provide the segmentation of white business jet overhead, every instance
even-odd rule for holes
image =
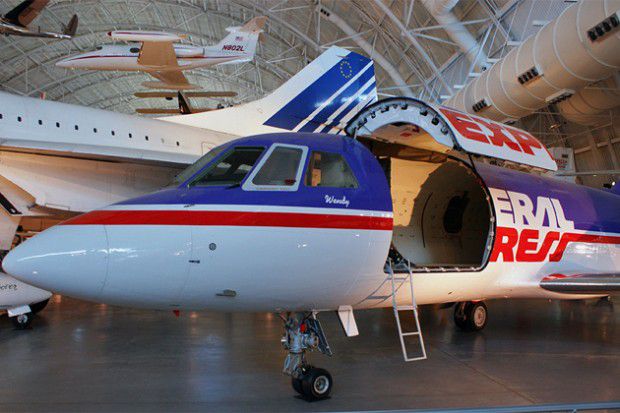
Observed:
[[[262,16],[251,20],[241,27],[230,27],[225,29],[230,33],[216,45],[205,47],[174,43],[182,40],[182,36],[170,33],[145,31],[114,31],[107,33],[112,39],[130,42],[140,42],[126,45],[108,45],[100,46],[94,51],[81,54],[64,59],[55,64],[60,67],[75,69],[126,71],[144,71],[160,81],[154,82],[143,82],[144,87],[180,90],[194,89],[200,86],[190,84],[181,71],[192,69],[209,67],[217,65],[242,63],[253,60],[260,34],[267,18]]]
[[[77,214],[151,192],[168,184],[178,172],[218,145],[247,134],[277,132],[292,130],[328,130],[333,133],[341,132],[345,124],[366,105],[377,99],[373,64],[370,59],[344,49],[333,46],[269,95],[259,100],[234,107],[202,113],[157,119],[151,119],[73,105],[0,93],[0,250],[10,250],[17,227],[43,229]]]

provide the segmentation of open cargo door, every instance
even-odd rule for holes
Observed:
[[[410,98],[391,98],[370,105],[353,118],[346,127],[346,131],[349,136],[365,137],[387,142],[395,143],[436,152],[446,152],[450,150],[499,159],[546,170],[557,171],[557,165],[543,144],[530,133],[507,125],[464,113],[445,107],[431,105],[419,100]]]

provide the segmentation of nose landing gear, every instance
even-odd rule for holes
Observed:
[[[333,378],[327,370],[311,366],[306,359],[305,351],[317,350],[329,356],[333,354],[328,344],[324,333],[315,313],[299,312],[287,314],[287,317],[283,317],[285,333],[281,341],[288,354],[284,363],[283,373],[291,376],[292,384],[295,391],[308,401],[313,401],[328,398],[333,386]]]
[[[462,330],[467,331],[480,331],[486,326],[487,320],[487,308],[483,301],[477,302],[460,302],[455,306],[454,317],[455,324]]]

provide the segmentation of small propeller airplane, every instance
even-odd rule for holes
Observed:
[[[142,83],[144,87],[178,90],[197,89],[197,85],[190,84],[182,71],[192,69],[209,67],[224,64],[236,64],[250,61],[254,59],[257,44],[267,17],[261,16],[254,18],[241,27],[230,27],[225,29],[230,33],[216,45],[205,47],[174,43],[181,41],[183,36],[164,32],[120,30],[108,32],[109,37],[115,40],[134,42],[127,45],[106,45],[98,47],[95,51],[84,53],[61,60],[55,64],[60,67],[72,69],[129,71],[143,71],[159,80]]]
[[[279,313],[284,321],[284,347],[288,352],[283,371],[291,376],[294,389],[308,399],[324,399],[330,394],[334,381],[329,371],[311,366],[304,353],[311,349],[332,354],[316,314],[326,311],[337,311],[346,335],[358,335],[354,310],[393,307],[406,361],[426,358],[421,330],[403,333],[398,316],[403,311],[411,311],[418,327],[417,304],[454,304],[455,325],[472,332],[484,328],[487,321],[486,299],[513,298],[579,299],[605,296],[620,289],[620,195],[541,176],[538,171],[558,169],[553,159],[541,142],[524,130],[403,96],[366,105],[346,126],[346,135],[300,132],[270,133],[237,139],[214,148],[176,177],[167,188],[80,215],[40,233],[13,249],[3,261],[4,270],[18,279],[38,287],[87,300],[125,306],[169,310],[270,311]],[[422,356],[410,357],[403,338],[409,334],[419,337]]]
[[[2,17],[0,17],[0,34],[30,37],[65,39],[70,39],[75,35],[78,25],[78,19],[77,15],[73,15],[70,21],[64,28],[62,33],[47,32],[43,32],[39,30],[33,30],[28,27],[31,23],[49,3],[49,0],[27,0],[22,2]]]

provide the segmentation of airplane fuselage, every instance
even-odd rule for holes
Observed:
[[[48,32],[35,31],[31,30],[27,27],[20,26],[7,21],[0,18],[0,34],[9,35],[14,35],[28,37],[54,38],[59,39],[71,39],[72,36],[60,33]]]
[[[67,58],[58,62],[56,66],[73,69],[100,70],[136,71],[163,70],[185,70],[199,68],[203,68],[226,63],[239,63],[252,60],[252,55],[245,53],[241,50],[237,51],[212,50],[208,48],[178,44],[174,45],[178,66],[152,66],[139,63],[140,45],[135,43],[128,45],[109,45],[103,46],[94,51]]]
[[[377,160],[359,143],[342,137],[300,134],[292,138],[283,134],[243,139],[232,142],[230,147],[270,148],[285,144],[304,152],[298,174],[284,187],[273,189],[252,186],[253,177],[262,162],[238,185],[199,186],[192,183],[199,170],[187,181],[160,192],[129,200],[74,218],[35,237],[11,252],[4,264],[7,272],[35,285],[88,300],[128,306],[163,309],[206,309],[230,311],[330,310],[346,304],[358,309],[391,306],[391,286],[385,266],[391,244],[398,247],[402,255],[416,254],[422,262],[421,251],[433,256],[432,247],[456,255],[445,246],[457,246],[478,239],[467,222],[457,231],[435,228],[446,214],[432,203],[421,229],[405,221]],[[617,216],[620,198],[612,194],[484,164],[467,165],[452,159],[453,167],[428,175],[453,174],[456,167],[478,176],[488,196],[491,228],[480,249],[481,262],[462,265],[460,261],[431,263],[411,263],[417,304],[456,302],[508,297],[583,298],[588,295],[562,294],[542,289],[539,282],[547,276],[594,272],[614,272],[620,265],[620,224]],[[358,188],[309,186],[304,175],[310,162],[306,155],[313,151],[343,154],[357,178]],[[398,302],[410,302],[409,290],[404,287],[397,295]],[[477,211],[468,210],[463,219],[476,222]],[[435,197],[450,199],[452,191]],[[408,250],[410,244],[418,242],[417,250]],[[421,243],[414,231],[423,230]],[[406,231],[410,225],[415,234],[408,236]]]

